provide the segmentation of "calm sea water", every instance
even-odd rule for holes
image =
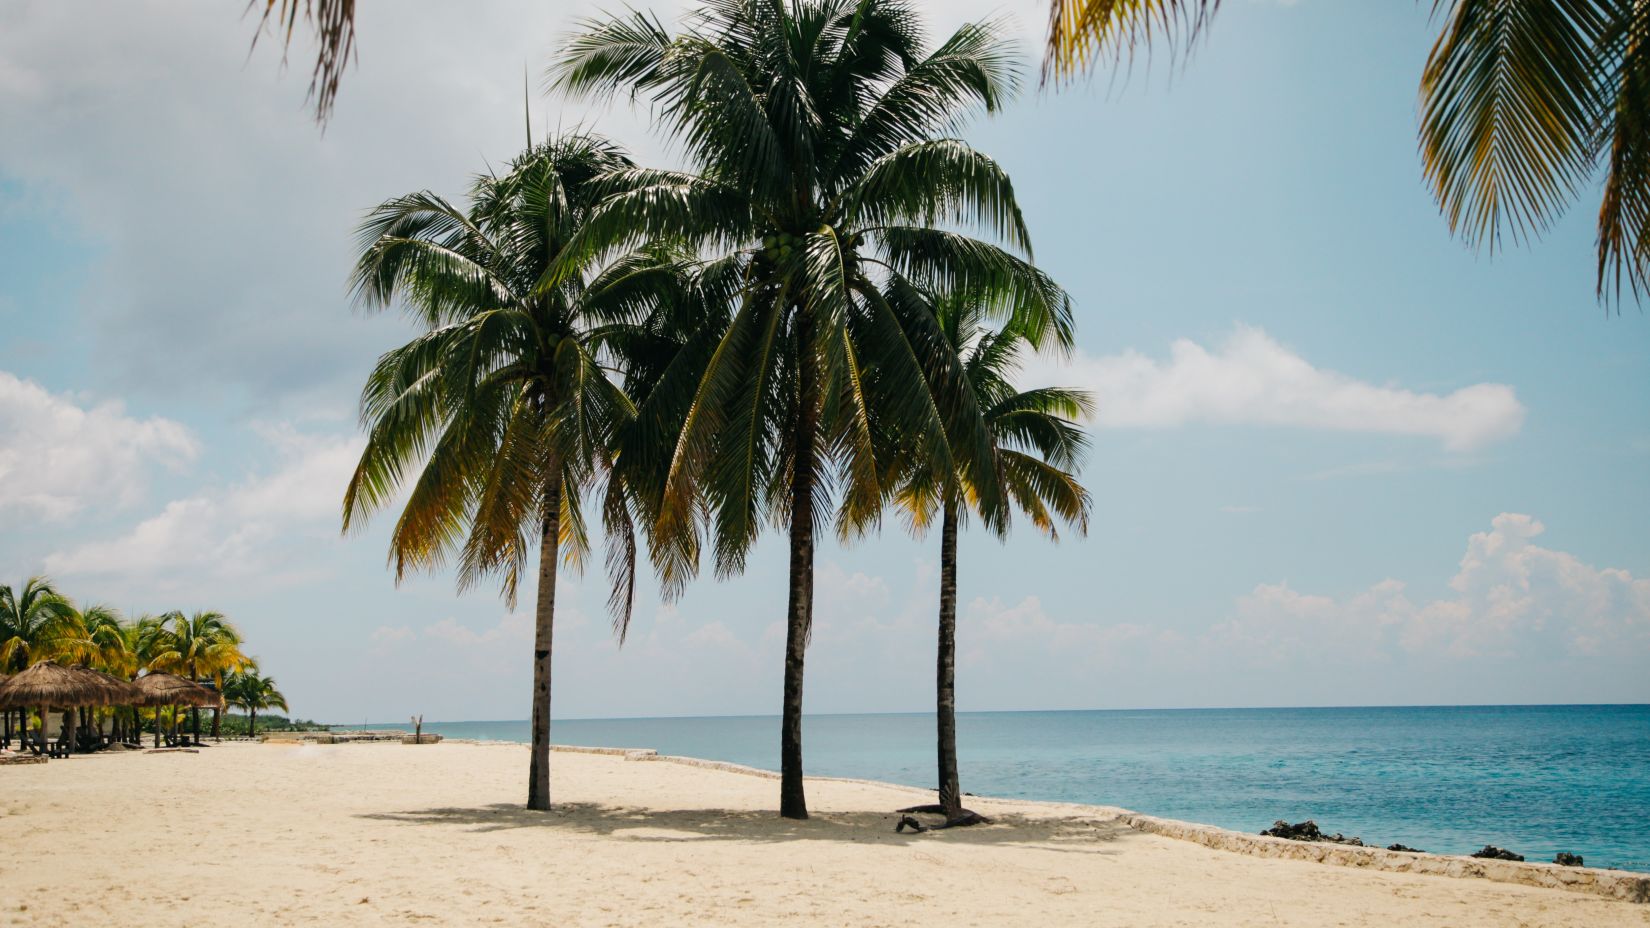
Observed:
[[[1254,832],[1279,819],[1315,819],[1321,827],[1383,846],[1395,842],[1440,853],[1467,853],[1489,842],[1544,861],[1560,850],[1582,854],[1589,865],[1650,871],[1650,706],[1543,706],[964,713],[958,717],[963,789],[983,795],[1117,805],[1145,813]],[[805,720],[804,741],[808,774],[868,778],[918,786],[933,786],[933,716],[920,714],[814,715]],[[644,748],[776,769],[779,721],[775,716],[555,721],[552,736],[557,743]],[[460,738],[527,741],[526,721],[430,723],[425,729]]]

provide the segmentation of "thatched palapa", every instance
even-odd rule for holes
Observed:
[[[79,668],[65,667],[47,659],[0,683],[0,708],[40,707],[69,708],[120,704],[133,695],[129,688],[123,688],[115,678],[104,679],[95,672]]]
[[[69,668],[74,672],[85,677],[89,683],[93,683],[106,689],[112,698],[108,705],[130,706],[134,704],[141,694],[140,690],[131,682],[102,671],[82,666]]]
[[[222,697],[217,693],[177,675],[161,672],[152,672],[137,679],[135,686],[139,693],[138,699],[131,704],[143,707],[178,706],[222,707]]]

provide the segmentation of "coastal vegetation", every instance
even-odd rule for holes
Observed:
[[[207,610],[188,615],[178,611],[127,619],[111,607],[98,604],[79,605],[58,590],[49,578],[37,575],[16,586],[0,585],[0,677],[15,675],[45,661],[95,671],[119,681],[136,681],[146,674],[175,674],[195,684],[205,684],[234,701],[231,691],[248,693],[259,709],[275,706],[286,708],[285,698],[271,681],[256,675],[256,662],[245,653],[240,632],[223,614]],[[116,704],[81,707],[81,729],[101,731],[105,723],[112,723],[116,739],[126,739],[143,730],[166,730],[176,726],[174,705]],[[21,738],[32,726],[43,724],[31,707],[5,708],[5,728]],[[190,706],[194,740],[201,739],[199,704]],[[214,707],[213,737],[219,737],[221,713]],[[259,681],[256,697],[249,688],[252,679]]]

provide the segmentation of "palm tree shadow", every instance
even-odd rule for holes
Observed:
[[[1115,819],[1093,818],[1040,819],[1014,815],[993,815],[993,824],[913,834],[893,831],[900,815],[890,812],[819,812],[807,821],[786,820],[771,811],[716,809],[661,810],[585,803],[560,803],[550,812],[530,811],[519,805],[502,803],[476,807],[440,807],[417,810],[359,814],[359,818],[410,825],[459,826],[478,833],[515,829],[544,829],[579,832],[649,842],[728,841],[756,842],[827,841],[901,845],[940,841],[949,844],[982,845],[1034,845],[1050,851],[1106,854],[1117,853],[1117,843],[1140,833]]]

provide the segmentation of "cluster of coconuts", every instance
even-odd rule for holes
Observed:
[[[773,261],[781,261],[786,259],[792,254],[794,246],[800,246],[801,238],[788,232],[765,235],[762,240],[764,256]]]

